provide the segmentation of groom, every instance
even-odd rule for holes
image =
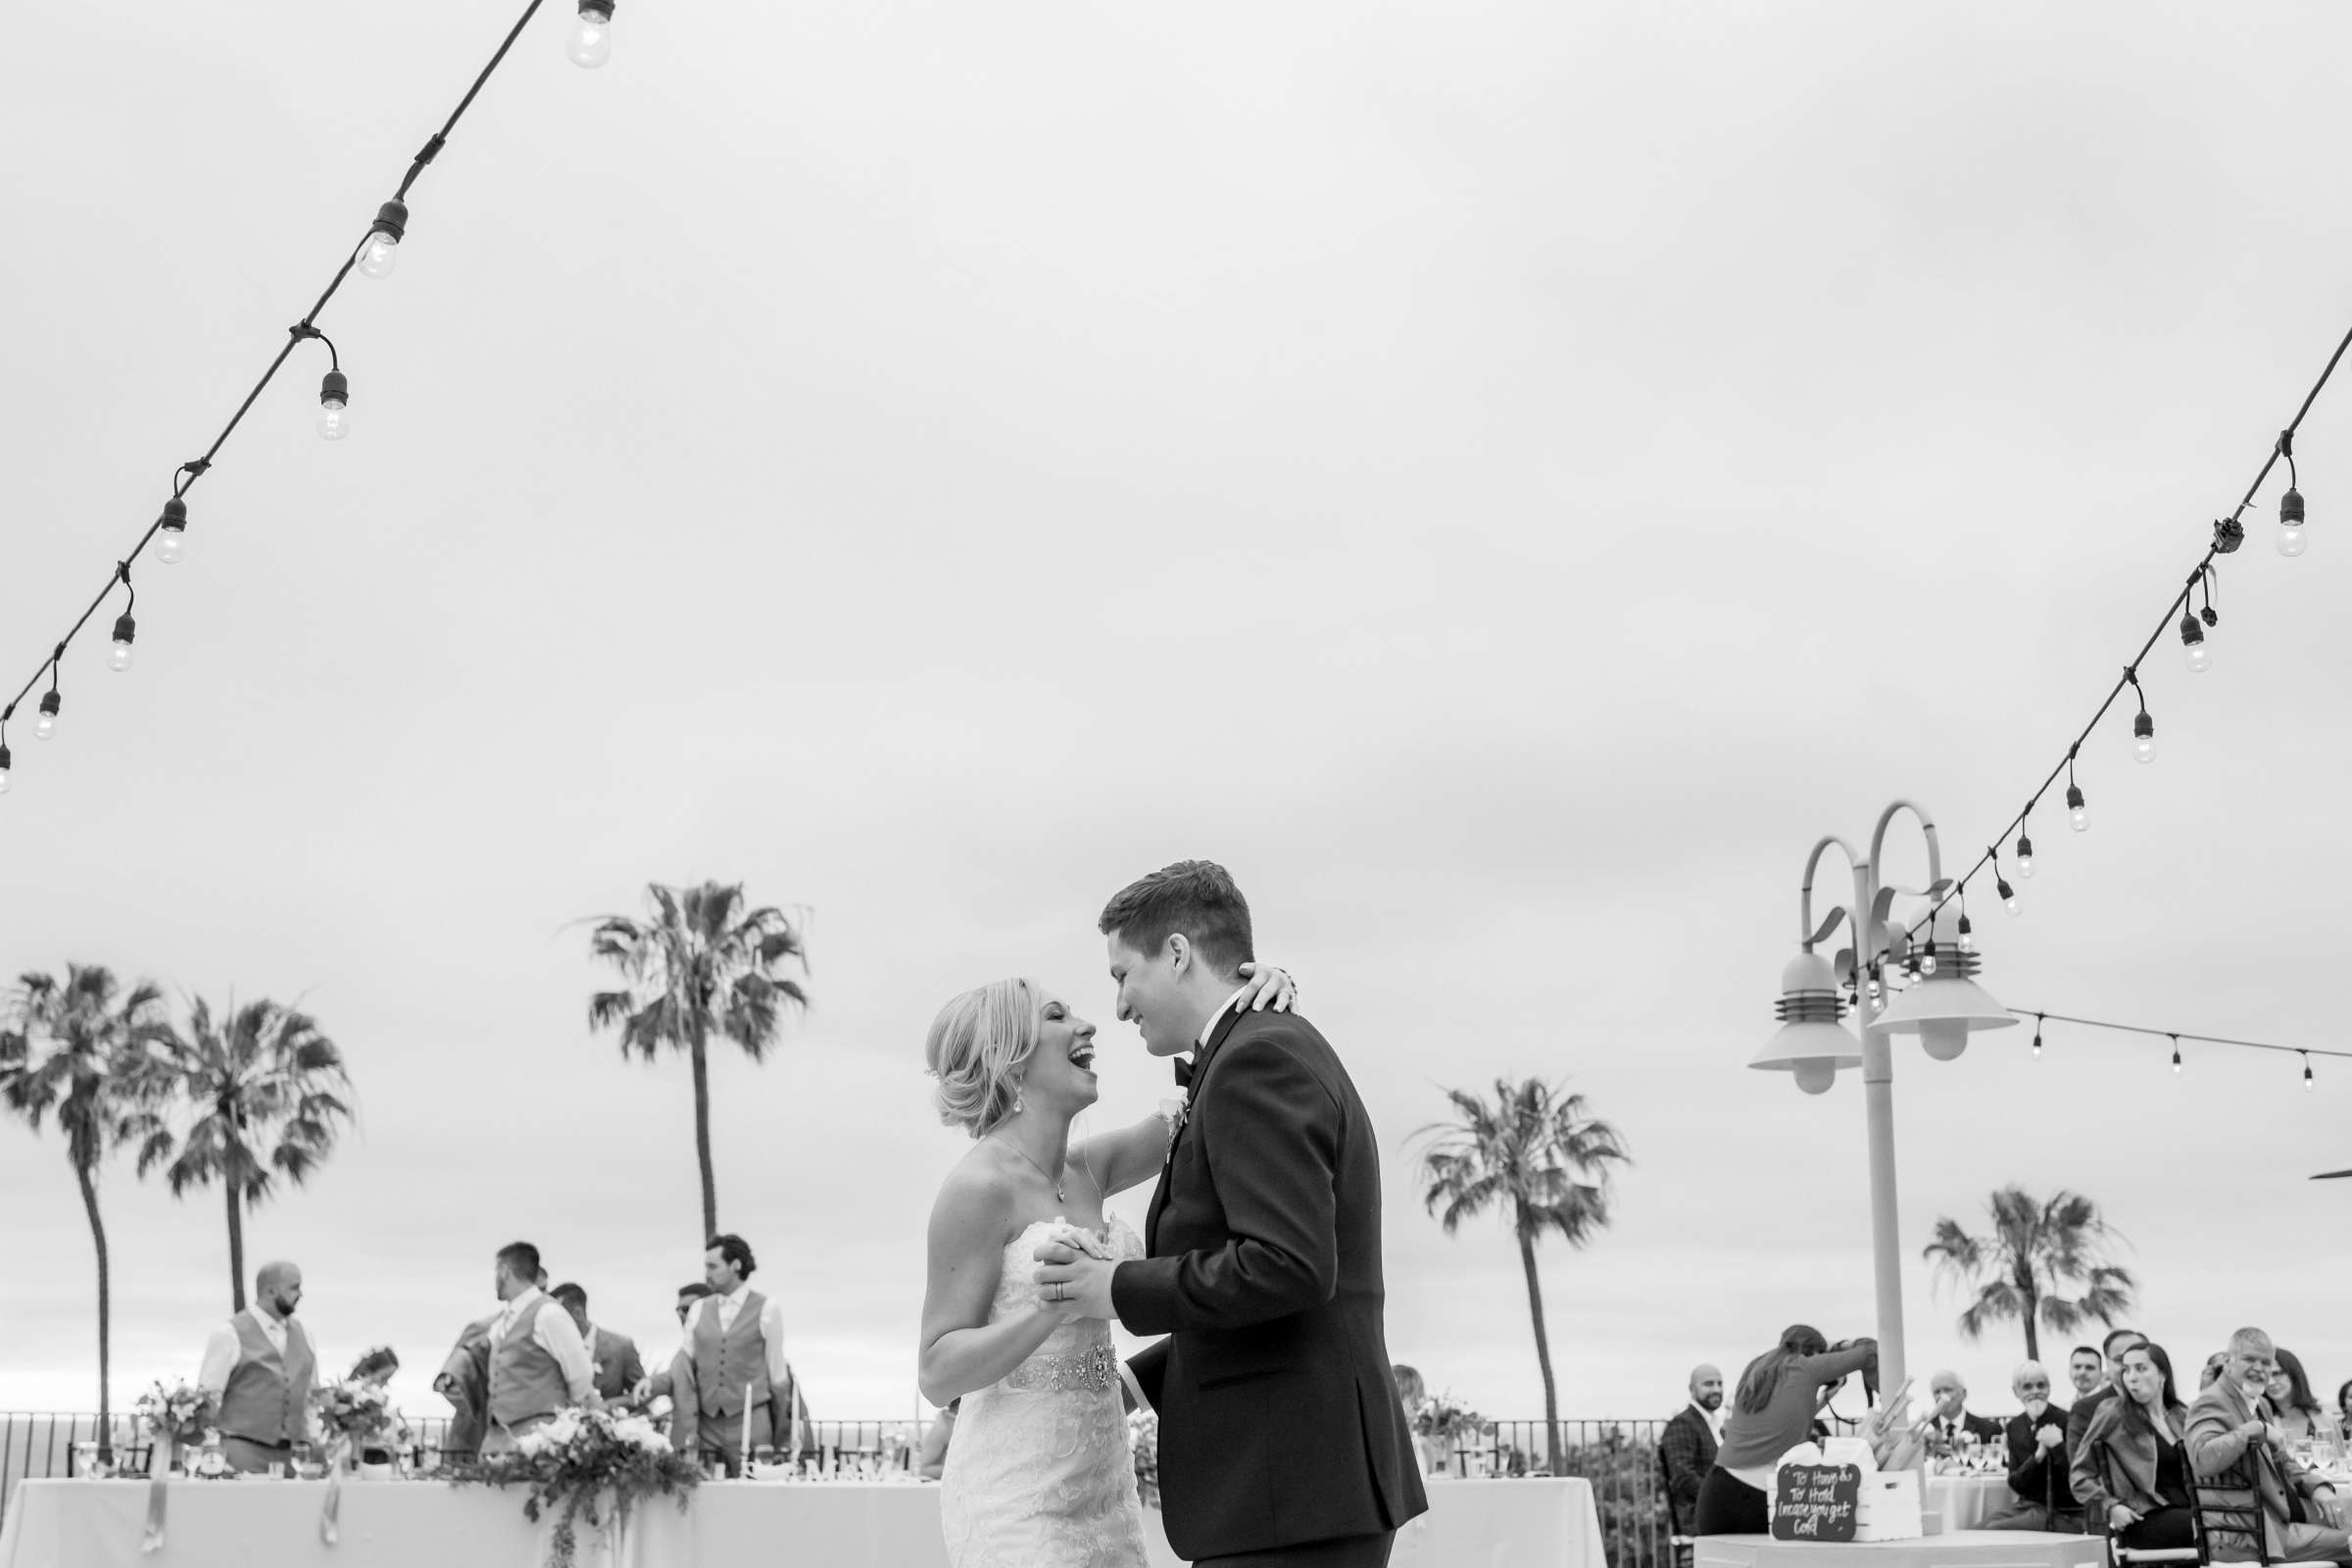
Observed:
[[[1196,1054],[1177,1074],[1191,1089],[1148,1215],[1148,1259],[1111,1265],[1050,1243],[1038,1250],[1044,1293],[1141,1334],[1167,1334],[1130,1363],[1137,1382],[1161,1418],[1157,1460],[1170,1547],[1201,1568],[1377,1568],[1388,1560],[1396,1530],[1427,1507],[1385,1348],[1379,1156],[1371,1121],[1333,1047],[1296,1012],[1235,1011],[1242,963],[1253,961],[1249,906],[1226,871],[1210,861],[1182,861],[1131,884],[1102,913],[1121,1019],[1135,1022],[1153,1055]]]

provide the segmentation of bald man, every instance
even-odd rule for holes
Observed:
[[[1697,1495],[1707,1474],[1714,1466],[1721,1440],[1725,1378],[1717,1367],[1703,1363],[1692,1370],[1688,1383],[1689,1402],[1667,1423],[1658,1450],[1672,1514],[1678,1533],[1688,1534],[1697,1515]]]
[[[2053,1377],[2041,1363],[2028,1359],[2013,1372],[2012,1391],[2022,1405],[2022,1413],[2008,1421],[2005,1428],[2009,1487],[2013,1499],[2009,1508],[1981,1523],[1980,1529],[2084,1534],[2082,1507],[2073,1494],[2069,1480],[2071,1465],[2065,1438],[2070,1411],[2052,1401]]]
[[[289,1261],[264,1263],[256,1278],[253,1304],[216,1328],[206,1346],[199,1382],[218,1398],[222,1451],[230,1466],[239,1472],[259,1472],[291,1459],[293,1443],[312,1441],[310,1397],[317,1384],[317,1359],[311,1340],[293,1316],[304,1292],[301,1270]]]

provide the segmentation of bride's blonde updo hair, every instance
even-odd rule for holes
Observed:
[[[938,1081],[933,1096],[943,1124],[962,1127],[976,1140],[1010,1113],[1019,1092],[1015,1077],[1038,1047],[1043,1004],[1040,987],[1026,978],[1014,978],[992,983],[958,995],[945,1005],[930,1028],[925,1045],[926,1070]]]

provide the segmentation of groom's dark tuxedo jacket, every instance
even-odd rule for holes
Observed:
[[[1181,1558],[1196,1560],[1396,1530],[1428,1507],[1385,1347],[1379,1155],[1370,1119],[1331,1045],[1299,1016],[1272,1011],[1227,1013],[1198,1054],[1186,1118],[1173,1139],[1147,1223],[1148,1259],[1118,1266],[1111,1297],[1123,1324],[1139,1334],[1167,1333],[1130,1365],[1161,1419],[1157,1461],[1169,1544]]]

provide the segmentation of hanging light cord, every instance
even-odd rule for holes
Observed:
[[[2321,1056],[2352,1060],[2352,1050],[2332,1050],[2316,1047],[2299,1047],[2244,1039],[2207,1035],[2185,1030],[2162,1029],[2029,1008],[2012,1006],[2007,1009],[2017,1019],[2064,1023],[2076,1026],[2162,1039],[2300,1055],[2306,1057]]]
[[[310,337],[323,338],[314,323],[343,284],[366,244],[365,238],[348,254],[321,294],[289,332],[285,342],[204,455],[176,469],[172,495],[177,500],[210,468],[226,441],[298,345]],[[440,153],[449,136],[544,1],[530,0],[443,125],[416,155],[398,188],[396,199],[404,199],[425,167]],[[53,673],[64,653],[121,581],[127,585],[127,564],[137,560],[161,525],[161,518],[150,525],[56,648],[0,711],[2,723],[47,672]],[[339,360],[329,344],[330,360],[339,369]]]

